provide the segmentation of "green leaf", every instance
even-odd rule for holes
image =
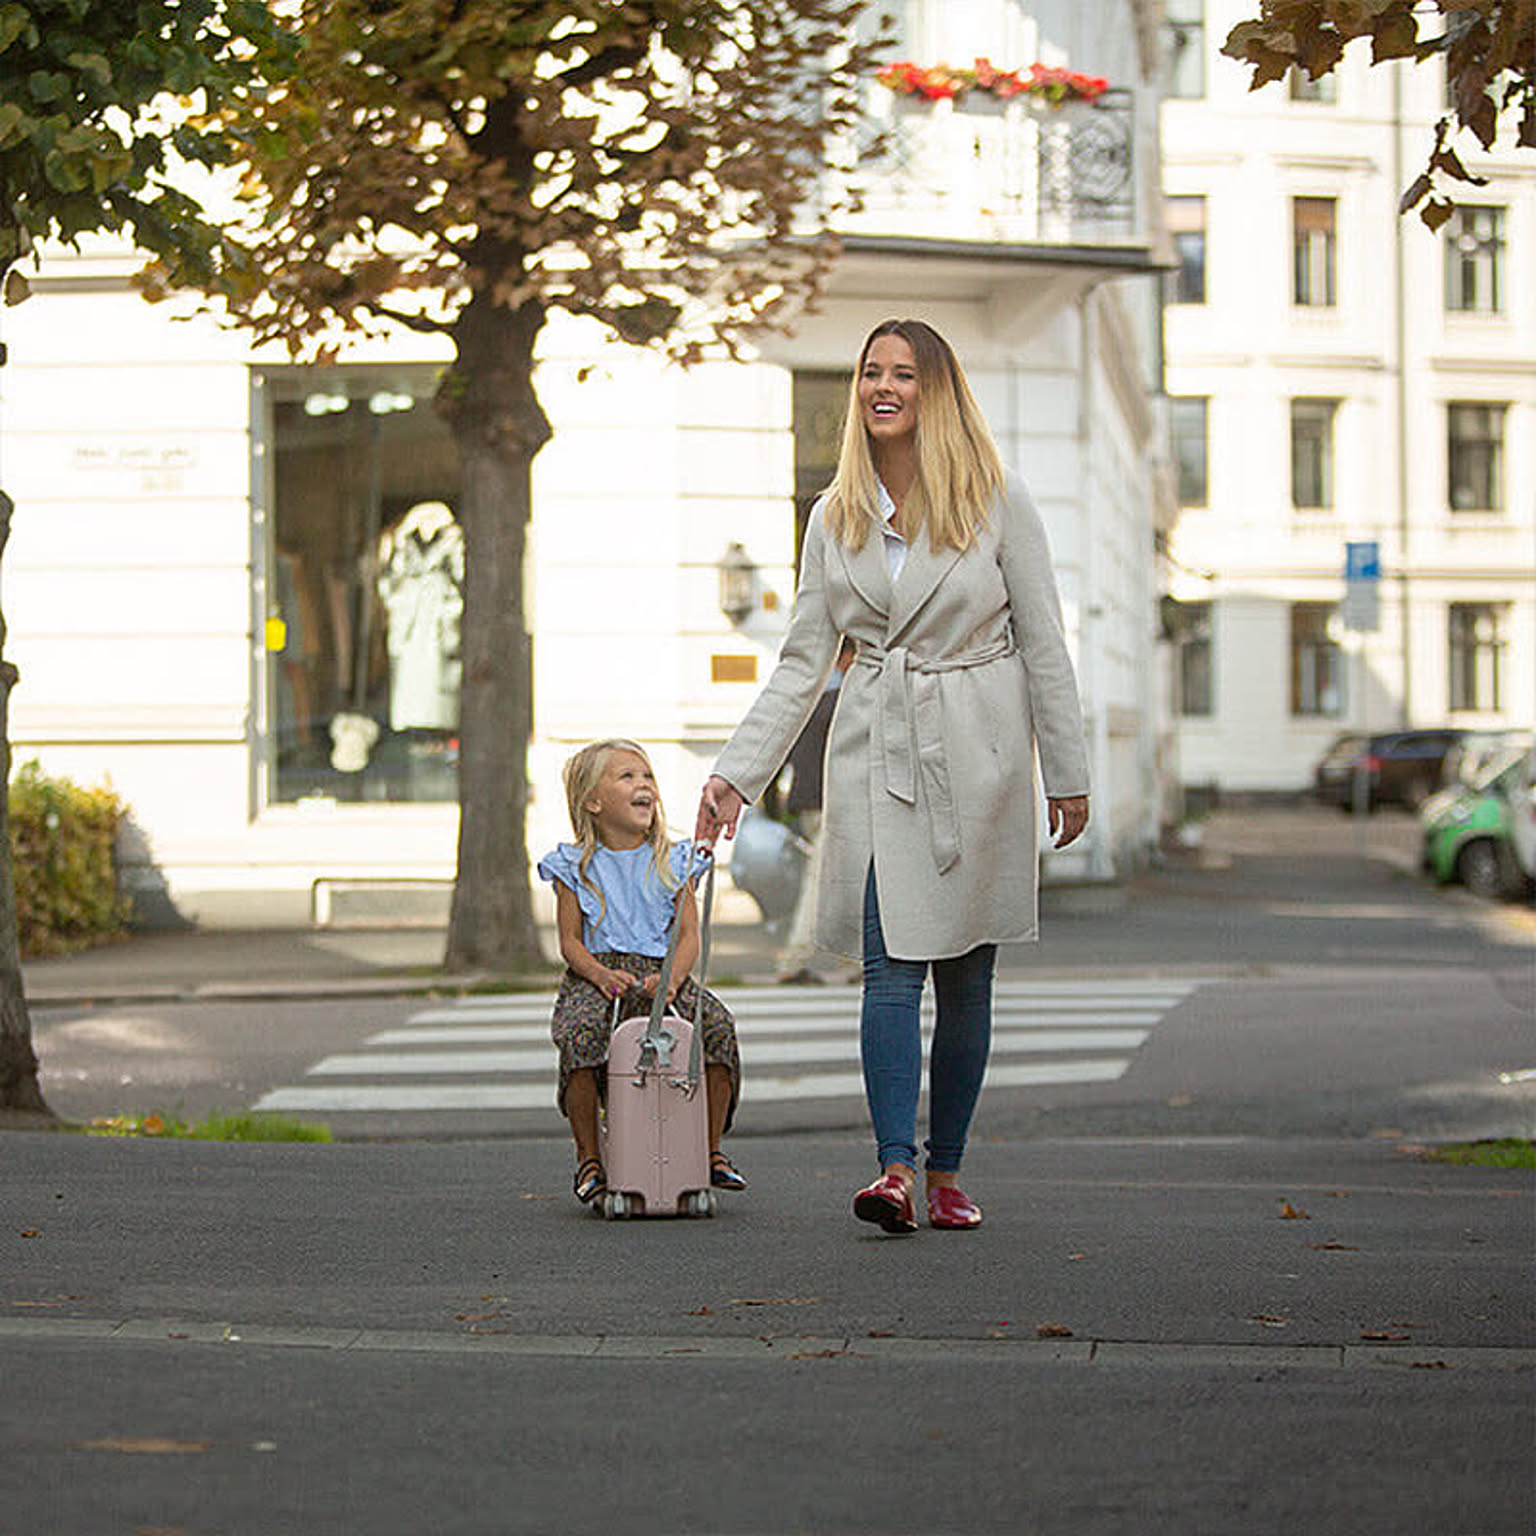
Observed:
[[[64,62],[83,75],[89,76],[96,84],[105,89],[113,85],[113,73],[109,60],[101,53],[87,53],[75,52],[66,56]]]
[[[25,127],[29,120],[28,116],[15,102],[2,102],[0,106],[0,149],[4,149],[26,137]]]

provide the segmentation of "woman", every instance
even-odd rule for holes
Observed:
[[[825,773],[817,938],[824,947],[864,962],[860,1054],[882,1176],[854,1197],[853,1214],[891,1233],[915,1231],[916,1118],[921,1076],[920,998],[926,973],[933,971],[937,1014],[932,1051],[926,1191],[930,1225],[949,1230],[979,1226],[981,1209],[958,1188],[958,1174],[990,1047],[992,977],[997,945],[1037,937],[1037,805],[1032,773],[1037,749],[1055,847],[1066,847],[1088,824],[1087,767],[1080,708],[1043,526],[1020,480],[1006,472],[951,347],[923,321],[900,320],[876,326],[859,354],[836,477],[811,512],[792,620],[773,675],[718,759],[702,793],[695,838],[732,837],[743,805],[764,792],[813,709],[845,635],[857,646],[831,729]]]

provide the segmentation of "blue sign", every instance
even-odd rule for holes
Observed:
[[[1347,581],[1378,581],[1381,575],[1378,541],[1374,541],[1346,542],[1345,576]]]

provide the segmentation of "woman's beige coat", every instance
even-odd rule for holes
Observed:
[[[808,523],[792,620],[774,672],[715,764],[715,771],[751,802],[771,783],[817,701],[843,635],[858,642],[859,654],[842,685],[828,744],[821,833],[824,843],[816,932],[819,945],[850,958],[862,954],[863,887],[873,860],[885,946],[894,958],[925,960],[957,956],[985,942],[1016,942],[1036,937],[1039,799],[1035,778],[1036,750],[1047,796],[1087,795],[1088,773],[1081,711],[1044,526],[1022,482],[1012,475],[971,549],[933,552],[925,531],[912,544],[900,577],[891,583],[880,526],[872,526],[861,550],[851,551],[828,535],[819,503]]]

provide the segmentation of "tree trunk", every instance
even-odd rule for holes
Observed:
[[[37,1059],[31,1042],[31,1027],[20,964],[8,806],[11,753],[8,736],[8,700],[18,674],[13,665],[0,659],[0,1115],[16,1114],[53,1120],[53,1116],[40,1091]],[[0,490],[0,556],[9,537],[13,501]],[[3,650],[5,624],[0,614],[0,654]]]
[[[523,602],[526,531],[531,512],[531,465],[551,431],[532,384],[533,344],[544,320],[543,308],[530,303],[512,312],[483,295],[470,301],[453,328],[458,356],[439,393],[439,404],[458,447],[462,476],[459,516],[465,541],[459,784],[460,825],[456,878],[445,959],[446,969],[507,973],[543,964],[530,898],[526,821],[529,743],[532,730],[532,664]]]

